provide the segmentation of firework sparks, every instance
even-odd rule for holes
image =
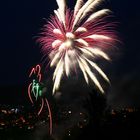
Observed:
[[[102,0],[89,0],[84,4],[84,0],[77,0],[76,4],[73,11],[71,11],[66,8],[66,4],[65,0],[56,0],[58,5],[58,9],[54,10],[54,14],[44,27],[41,36],[38,40],[42,46],[42,49],[45,54],[49,53],[50,59],[50,66],[55,68],[53,76],[54,83],[53,90],[53,94],[59,89],[62,78],[65,74],[68,77],[73,69],[77,68],[77,65],[83,74],[85,80],[88,85],[89,83],[89,78],[93,81],[96,87],[104,94],[104,90],[102,86],[93,72],[93,68],[108,82],[110,82],[106,75],[100,67],[96,64],[94,60],[98,57],[100,57],[108,61],[110,60],[109,55],[103,50],[110,47],[114,42],[116,37],[114,32],[113,23],[107,22],[106,20],[108,16],[111,12],[109,9],[102,9],[98,11],[96,10],[98,6],[104,1]]]
[[[44,98],[42,97],[43,93],[43,86],[41,86],[41,80],[42,78],[41,69],[40,65],[36,65],[36,67],[33,67],[29,75],[29,77],[32,77],[34,74],[35,78],[35,80],[34,78],[30,84],[29,83],[28,90],[28,95],[30,100],[32,104],[34,104],[32,96],[32,93],[35,98],[35,100],[38,100],[39,96],[41,99],[41,107],[38,112],[38,115],[40,115],[44,107],[45,103],[46,103],[48,109],[49,115],[50,124],[49,122],[50,126],[50,136],[52,133],[52,115],[50,106],[48,101],[47,98]]]

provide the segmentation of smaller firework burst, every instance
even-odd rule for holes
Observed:
[[[30,79],[33,75],[34,77],[34,78],[30,84],[29,83],[28,90],[28,95],[30,100],[33,105],[34,103],[32,96],[35,97],[36,102],[40,97],[41,101],[41,107],[38,112],[38,115],[40,115],[44,107],[45,102],[48,108],[49,115],[50,121],[50,136],[52,133],[52,115],[50,106],[48,101],[46,97],[43,97],[44,91],[46,94],[46,86],[45,88],[41,82],[42,78],[41,70],[41,66],[39,65],[35,65],[37,66],[33,67],[29,75]]]

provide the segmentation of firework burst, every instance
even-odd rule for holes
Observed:
[[[58,9],[54,10],[54,14],[51,18],[43,28],[43,32],[41,34],[39,41],[42,47],[44,54],[49,54],[50,58],[50,66],[55,68],[53,76],[54,83],[53,90],[54,94],[59,88],[61,80],[64,75],[69,76],[75,68],[79,67],[87,84],[89,84],[89,78],[93,81],[96,87],[104,94],[104,90],[94,73],[92,72],[94,68],[107,82],[110,82],[108,78],[101,68],[96,64],[94,60],[98,57],[102,58],[109,61],[110,59],[104,49],[108,48],[114,44],[115,38],[114,27],[113,23],[108,22],[105,20],[109,17],[108,15],[112,12],[108,9],[102,9],[97,12],[97,8],[104,0],[88,0],[85,4],[83,0],[77,0],[74,10],[70,11],[66,6],[66,0],[56,0],[58,5]]]
[[[45,97],[44,99],[43,95],[45,91],[46,94],[46,90],[45,87],[41,86],[42,75],[41,72],[41,66],[39,65],[35,65],[37,66],[33,67],[29,75],[29,79],[30,78],[33,76],[35,76],[32,82],[29,84],[28,89],[28,95],[30,100],[33,105],[34,103],[32,96],[36,98],[35,99],[37,102],[38,98],[41,98],[41,107],[38,112],[38,115],[40,115],[44,107],[45,103],[46,103],[48,109],[50,124],[50,136],[52,133],[52,114],[49,102],[47,98]]]

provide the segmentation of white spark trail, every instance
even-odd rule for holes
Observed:
[[[51,65],[51,67],[55,65],[60,57],[61,57],[60,54],[60,52],[57,52],[52,60],[51,61],[50,67]]]
[[[58,5],[59,9],[57,10],[60,15],[61,18],[64,25],[65,26],[66,26],[65,22],[65,18],[66,4],[66,0],[56,0]]]
[[[82,6],[84,2],[82,1],[84,0],[77,0],[74,10],[74,15],[75,17],[77,13]]]
[[[107,60],[109,61],[110,59],[107,54],[102,51],[101,49],[97,48],[86,47],[86,49],[93,53],[94,55],[102,57]]]
[[[62,35],[62,33],[60,29],[54,29],[53,32],[54,34],[58,34]]]
[[[61,43],[63,42],[59,40],[55,40],[52,44],[53,49],[54,48],[56,47]]]
[[[82,44],[87,47],[88,47],[88,44],[85,40],[80,38],[81,39],[76,39],[76,41],[80,43],[81,44]]]
[[[92,12],[95,11],[96,7],[104,0],[95,0],[89,5],[88,6],[84,11],[82,14],[82,16],[80,17],[80,21],[81,20],[86,17],[88,13],[92,11]]]
[[[66,75],[69,76],[70,72],[70,62],[71,64],[67,51],[65,55],[65,61],[64,59],[65,63],[65,67]]]
[[[82,7],[78,12],[76,16],[73,24],[73,29],[75,26],[75,24],[76,26],[79,21],[80,23],[80,20],[79,20],[81,17],[86,8],[95,0],[88,0]]]
[[[86,49],[84,48],[79,48],[82,52],[83,53],[85,54],[83,55],[87,55],[93,57],[94,57],[93,53],[92,53]]]
[[[81,60],[77,60],[80,68],[81,69],[85,79],[85,80],[88,85],[89,82],[86,72],[84,65],[79,61]]]
[[[63,69],[64,65],[63,62],[61,62],[57,72],[57,75],[54,82],[53,93],[54,94],[57,89],[58,91],[58,89],[60,85],[61,79],[63,74],[64,68]]]
[[[87,32],[87,29],[83,27],[79,27],[75,32]]]
[[[53,75],[53,79],[54,81],[57,76],[58,76],[57,73],[60,67],[63,62],[62,61],[62,57],[57,64]]]
[[[102,87],[101,86],[101,85],[94,74],[93,73],[89,67],[86,61],[84,60],[86,59],[84,59],[80,57],[79,58],[81,61],[82,64],[83,62],[86,72],[95,84],[101,92],[102,93],[104,93],[104,91]]]
[[[85,58],[93,68],[95,68],[105,80],[109,83],[110,83],[110,81],[106,75],[99,66],[95,63],[86,58]]]
[[[107,40],[112,39],[112,38],[105,35],[94,34],[86,37],[84,38],[90,38],[96,40],[100,39],[105,40]]]
[[[110,13],[112,12],[108,9],[103,9],[94,13],[89,17],[85,23],[89,22],[96,19],[104,16],[109,14]]]
[[[63,22],[59,13],[57,10],[54,10],[55,15],[56,15],[60,22]]]

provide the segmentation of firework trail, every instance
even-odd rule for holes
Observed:
[[[40,96],[41,100],[41,107],[38,112],[38,115],[40,115],[44,107],[45,103],[46,103],[48,110],[49,114],[50,126],[50,136],[52,133],[52,115],[50,106],[48,101],[47,98],[43,98],[43,88],[45,87],[41,86],[41,82],[42,78],[41,69],[40,65],[36,65],[36,67],[33,67],[29,75],[29,78],[33,76],[35,76],[35,77],[31,83],[29,84],[28,89],[28,95],[30,100],[33,105],[34,103],[32,96],[33,93],[33,97],[35,97],[36,102]]]
[[[85,4],[83,0],[77,0],[76,4],[73,11],[67,9],[65,0],[56,0],[58,6],[58,10],[54,10],[54,14],[43,28],[43,33],[42,31],[41,36],[38,40],[42,47],[43,53],[50,56],[50,66],[55,68],[53,76],[54,85],[53,88],[53,94],[59,89],[62,78],[65,74],[68,78],[73,71],[79,67],[87,84],[89,84],[89,79],[91,79],[95,85],[100,91],[102,93],[104,93],[104,90],[94,73],[92,72],[94,68],[107,82],[110,82],[108,78],[101,68],[94,62],[96,58],[100,57],[108,61],[111,60],[107,54],[104,50],[105,50],[113,45],[114,41],[116,41],[116,37],[114,31],[114,23],[107,22],[106,20],[111,12],[109,9],[102,9],[97,12],[97,7],[105,0],[88,0]]]

